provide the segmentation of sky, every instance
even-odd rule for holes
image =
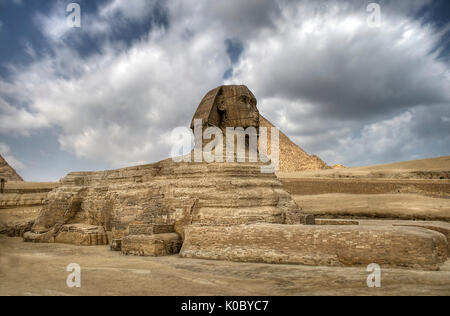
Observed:
[[[260,112],[310,154],[316,154],[330,165],[360,166],[450,155],[450,3],[446,0],[411,0],[379,1],[379,20],[368,7],[371,1],[233,0],[222,1],[200,0],[77,0],[81,10],[81,26],[76,28],[66,20],[75,12],[66,10],[71,1],[25,0],[0,0],[0,153],[26,181],[56,181],[71,171],[103,170],[154,162],[169,157],[174,140],[171,133],[178,126],[188,126],[197,106],[208,91],[222,84],[246,84],[256,95]]]

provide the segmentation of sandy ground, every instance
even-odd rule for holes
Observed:
[[[415,194],[374,194],[370,195],[342,194],[323,194],[321,195],[297,195],[293,196],[294,200],[299,204],[306,213],[327,217],[382,218],[414,219],[425,220],[441,220],[450,222],[450,199],[440,198],[433,198]]]
[[[361,170],[400,170],[426,170],[430,171],[435,170],[450,170],[450,156],[440,157],[434,158],[424,159],[394,163],[379,165],[359,167],[355,168]]]
[[[108,247],[81,247],[58,244],[33,244],[23,243],[21,238],[10,238],[0,235],[0,295],[244,295],[435,295],[450,295],[450,260],[438,271],[423,271],[400,269],[382,268],[382,287],[378,289],[368,288],[366,284],[368,273],[365,267],[316,267],[293,265],[276,265],[183,259],[176,256],[153,258],[126,256],[110,251]],[[293,197],[306,212],[328,218],[337,217],[366,218],[372,219],[359,221],[361,225],[383,225],[402,224],[398,221],[372,220],[376,218],[444,220],[450,223],[450,198],[433,198],[417,194],[400,194],[343,194],[297,195]],[[355,179],[398,178],[413,179],[417,177],[433,177],[448,176],[450,169],[450,157],[437,158],[378,166],[332,170],[311,171],[281,175],[287,178],[346,178]],[[36,217],[40,206],[0,210],[0,222],[17,221]],[[71,289],[66,286],[67,271],[66,266],[74,262],[81,266],[81,288]],[[25,189],[31,192],[46,191],[58,183],[19,183],[9,182],[6,189]],[[416,173],[428,170],[433,173]]]
[[[450,260],[438,271],[422,271],[399,269],[382,269],[381,289],[368,288],[366,284],[368,274],[364,267],[347,268],[299,266],[295,265],[275,265],[182,259],[175,256],[155,258],[124,256],[119,253],[109,251],[108,247],[80,247],[58,244],[33,244],[23,243],[20,238],[9,238],[0,236],[0,295],[193,295],[356,295],[450,295]],[[71,262],[81,265],[81,288],[69,289],[66,284],[66,279],[69,274],[65,269]]]

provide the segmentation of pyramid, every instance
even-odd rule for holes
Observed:
[[[8,164],[4,158],[0,155],[0,177],[1,179],[5,179],[7,181],[23,181],[23,180],[12,167]]]
[[[283,132],[279,131],[279,168],[278,172],[294,172],[308,170],[329,169],[329,166],[316,155],[309,155],[301,148],[289,139]],[[260,127],[266,127],[268,130],[268,152],[270,152],[270,129],[275,126],[262,116],[260,116]]]

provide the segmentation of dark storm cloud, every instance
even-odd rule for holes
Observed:
[[[222,23],[227,33],[244,38],[250,37],[261,31],[262,29],[274,27],[274,21],[279,17],[282,12],[278,1],[268,0],[248,0],[244,1],[238,0],[229,0],[227,1],[207,1],[205,4],[204,12],[211,15],[212,18]]]
[[[244,52],[228,83],[246,82],[259,98],[261,111],[285,131],[294,140],[309,152],[317,153],[328,162],[358,165],[412,159],[424,156],[449,154],[449,123],[439,109],[450,108],[450,75],[448,62],[441,58],[444,32],[433,24],[420,17],[420,12],[427,12],[426,5],[430,5],[430,1],[380,1],[382,22],[379,28],[370,27],[366,21],[368,14],[365,1],[340,1],[304,2],[289,2],[290,9],[282,12],[288,19],[279,19],[274,30],[265,32],[260,37],[247,39]]]
[[[178,126],[187,126],[203,95],[212,88],[223,83],[247,84],[257,97],[261,112],[309,152],[318,154],[328,162],[355,165],[419,158],[424,156],[449,154],[449,98],[450,66],[442,57],[443,29],[423,18],[431,1],[380,1],[382,12],[381,28],[370,28],[367,24],[367,1],[297,1],[291,0],[209,1],[197,0],[145,1],[107,0],[90,9],[86,9],[82,29],[67,29],[65,12],[51,7],[44,14],[39,10],[30,10],[36,14],[32,20],[40,39],[25,46],[14,43],[10,55],[27,56],[27,63],[11,59],[3,60],[12,75],[0,79],[0,143],[11,159],[24,162],[26,176],[36,179],[38,173],[32,171],[33,160],[20,157],[44,146],[43,138],[52,139],[44,144],[51,156],[36,155],[36,159],[56,162],[52,177],[60,172],[62,177],[70,167],[92,169],[119,167],[155,161],[167,157],[173,142],[171,131]],[[33,32],[25,28],[22,33],[32,36]],[[44,168],[49,163],[35,163]],[[53,136],[45,138],[43,131]]]
[[[339,119],[366,119],[382,115],[387,115],[413,106],[445,103],[450,101],[450,95],[448,91],[448,69],[446,64],[439,64],[431,54],[440,39],[431,32],[425,32],[416,24],[385,17],[384,28],[370,28],[365,24],[366,12],[355,11],[346,15],[333,13],[327,14],[313,20],[313,30],[305,36],[297,34],[298,30],[292,26],[280,37],[267,37],[272,43],[272,47],[265,47],[262,37],[258,45],[251,45],[247,56],[258,61],[258,67],[254,67],[250,75],[244,67],[244,76],[237,75],[238,80],[249,80],[261,97],[280,97],[292,100],[302,100],[316,105],[314,112],[322,117],[328,116]],[[301,15],[297,17],[300,30],[310,27],[307,20],[303,20]]]

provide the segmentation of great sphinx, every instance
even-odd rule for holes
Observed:
[[[232,86],[221,86],[208,92],[199,105],[192,119],[190,127],[194,134],[195,140],[194,150],[188,156],[186,161],[202,162],[206,155],[217,156],[206,160],[211,163],[214,159],[218,162],[257,162],[263,162],[262,172],[276,172],[279,158],[278,138],[278,129],[274,128],[269,129],[265,127],[260,128],[260,116],[257,106],[257,99],[245,85],[234,85]],[[264,133],[260,136],[260,130]],[[259,140],[264,140],[261,144]]]
[[[274,174],[261,172],[261,166],[266,163],[245,161],[201,162],[168,159],[158,163],[102,172],[74,172],[61,179],[61,185],[49,193],[46,203],[30,231],[24,234],[24,241],[66,243],[85,246],[111,244],[111,250],[121,250],[123,254],[154,256],[169,255],[179,253],[180,257],[274,263],[351,266],[375,263],[385,266],[413,267],[425,269],[437,269],[446,261],[449,250],[445,235],[429,230],[409,227],[316,225],[314,217],[304,214]],[[259,136],[263,120],[259,114],[255,97],[246,86],[221,86],[207,93],[194,115],[191,126],[194,131],[196,122],[200,122],[200,128],[215,128],[226,134],[228,128],[254,128]],[[196,139],[195,148],[189,156],[195,155],[195,149],[205,145],[203,139]]]
[[[46,242],[63,242],[81,244],[105,244],[114,240],[120,244],[120,240],[130,236],[153,236],[161,234],[176,234],[183,241],[185,227],[192,225],[205,226],[209,225],[226,226],[256,223],[272,223],[287,224],[313,223],[313,218],[302,213],[300,208],[283,188],[274,174],[261,173],[261,163],[244,162],[202,163],[173,162],[172,158],[153,164],[101,172],[72,172],[61,180],[61,186],[50,193],[48,199],[30,232],[25,235],[25,241]],[[203,127],[217,127],[224,131],[228,127],[259,128],[259,115],[256,98],[246,86],[221,86],[207,93],[201,102],[193,117],[191,126],[193,130],[195,120],[201,120]]]
[[[227,127],[240,127],[244,128],[252,127],[259,128],[259,112],[257,108],[257,102],[256,98],[250,90],[245,85],[221,86],[212,90],[206,94],[197,109],[191,123],[191,129],[194,129],[194,122],[197,118],[202,121],[203,127],[207,127],[211,126],[218,127],[225,133]]]

